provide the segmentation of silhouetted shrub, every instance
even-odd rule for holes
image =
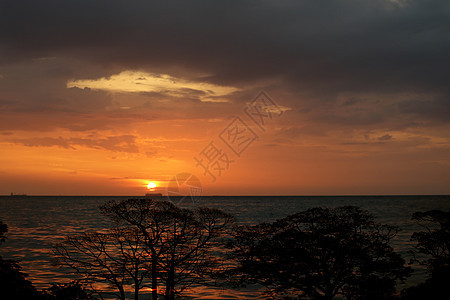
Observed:
[[[53,284],[50,288],[43,291],[46,296],[50,299],[59,300],[92,300],[97,299],[92,295],[94,294],[83,286],[83,285],[76,281],[71,282],[66,284]]]
[[[19,264],[18,261],[12,260],[6,260],[0,255],[0,299],[41,299],[42,295],[35,288],[30,281],[26,279],[27,274],[23,273]],[[5,233],[8,231],[8,226],[1,221],[0,222],[0,243],[5,241],[6,239]]]

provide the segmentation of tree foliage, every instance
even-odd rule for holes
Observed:
[[[217,209],[199,208],[192,210],[178,207],[169,202],[146,199],[130,199],[123,201],[111,201],[101,207],[102,213],[113,220],[115,227],[106,233],[92,232],[69,237],[55,247],[55,252],[64,263],[75,270],[87,282],[107,282],[117,290],[117,296],[121,299],[125,299],[127,290],[133,287],[135,299],[138,299],[140,290],[144,287],[150,287],[152,291],[152,299],[158,299],[158,291],[163,290],[165,295],[165,299],[174,299],[176,295],[197,284],[206,284],[220,266],[220,260],[216,255],[220,250],[220,241],[233,222],[233,217]]]
[[[13,260],[6,260],[0,257],[0,298],[5,299],[39,299],[40,294],[35,288],[30,281],[26,279],[27,274],[23,273],[20,266],[18,262]]]
[[[41,295],[35,288],[30,281],[26,279],[27,274],[23,273],[18,261],[14,260],[4,259],[0,255],[0,299],[41,299]],[[0,244],[6,240],[6,235],[5,235],[8,231],[8,226],[0,220]]]
[[[73,281],[65,284],[53,284],[50,288],[43,290],[43,292],[47,300],[92,300],[97,299],[93,295],[92,291],[88,290],[84,285],[77,281]]]
[[[393,226],[377,224],[370,213],[353,206],[335,208],[312,208],[269,224],[265,223],[254,226],[245,226],[237,231],[233,244],[233,256],[237,262],[237,267],[229,274],[233,277],[240,276],[240,281],[259,283],[267,287],[269,294],[275,295],[288,294],[317,299],[331,299],[338,295],[351,299],[385,299],[394,293],[396,281],[409,275],[410,269],[404,266],[404,261],[388,243],[396,234],[398,229]]]
[[[403,299],[440,299],[443,295],[448,294],[448,286],[450,275],[450,212],[446,212],[439,210],[433,210],[424,212],[417,212],[413,214],[412,219],[416,221],[424,230],[413,233],[411,240],[416,242],[416,255],[412,262],[417,262],[427,267],[429,274],[429,278],[424,282],[415,287],[411,287],[403,291]]]
[[[95,282],[106,282],[118,291],[116,294],[119,299],[126,300],[126,289],[132,288],[136,299],[138,299],[139,291],[144,287],[145,280],[148,276],[148,257],[144,248],[144,243],[142,237],[136,229],[128,228],[114,228],[105,233],[94,232],[84,233],[80,235],[69,236],[62,242],[55,246],[54,250],[60,261],[75,270],[77,274],[81,275],[84,282],[92,283]]]
[[[423,227],[424,231],[416,232],[412,235],[411,240],[417,242],[416,247],[417,252],[426,255],[427,259],[417,259],[417,261],[427,266],[431,273],[436,272],[443,268],[448,268],[450,261],[450,212],[446,212],[439,210],[433,210],[425,212],[418,212],[414,213],[412,219],[416,221]]]
[[[152,288],[155,297],[159,282],[163,282],[165,299],[174,299],[175,295],[196,284],[204,284],[208,282],[212,274],[216,272],[220,265],[220,260],[215,254],[220,251],[220,240],[234,222],[232,216],[216,209],[206,208],[197,208],[193,210],[178,207],[169,202],[144,199],[132,199],[127,201],[117,202],[110,202],[102,207],[102,212],[114,219],[120,226],[131,226],[140,230],[146,244],[146,249],[152,258],[151,270]]]

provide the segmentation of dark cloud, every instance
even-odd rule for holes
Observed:
[[[450,103],[450,86],[447,81],[450,76],[450,8],[448,0],[352,0],[319,2],[298,0],[248,1],[138,1],[128,2],[116,0],[80,1],[26,1],[0,0],[0,66],[7,67],[41,59],[56,60],[40,71],[39,75],[48,79],[44,85],[32,74],[20,81],[28,80],[28,91],[32,82],[35,96],[24,95],[20,98],[37,104],[25,106],[30,110],[69,109],[83,113],[103,110],[112,104],[110,98],[106,93],[75,90],[64,91],[67,80],[97,78],[111,75],[127,69],[144,70],[153,73],[165,73],[182,78],[244,88],[243,92],[233,94],[230,99],[240,105],[249,101],[261,86],[282,94],[282,104],[309,115],[312,121],[348,126],[377,126],[392,119],[401,119],[404,124],[415,123],[414,119],[447,122]],[[328,111],[321,108],[345,94],[366,94],[377,95],[381,101],[359,111],[329,106]],[[196,107],[191,110],[182,105],[171,108],[173,118],[185,117],[196,109],[214,116],[214,106],[220,113],[223,106],[196,105],[203,91],[186,90],[182,98]],[[363,96],[349,95],[343,106],[359,107],[367,102]],[[398,93],[410,93],[411,97],[399,104],[390,100]],[[154,107],[159,116],[170,108]],[[4,77],[0,82],[7,82],[9,74],[2,71]],[[402,114],[410,115],[408,119],[396,117]],[[70,61],[63,66],[58,59]],[[51,89],[51,85],[58,87],[58,93]],[[12,86],[10,90],[18,90],[18,86]]]
[[[419,98],[414,97],[414,98],[399,103],[399,109],[401,113],[405,114],[420,115],[426,119],[442,122],[449,122],[450,110],[450,95],[446,96],[429,96],[425,95]]]
[[[120,65],[126,68],[183,68],[209,74],[200,78],[219,83],[245,84],[259,79],[282,76],[295,86],[305,89],[326,89],[330,91],[357,90],[444,89],[445,78],[449,77],[449,60],[450,42],[448,35],[450,28],[450,11],[446,0],[403,1],[404,5],[396,5],[393,1],[371,0],[330,1],[325,4],[313,1],[139,1],[130,3],[121,1],[11,1],[1,1],[0,30],[3,62],[20,59],[48,56],[70,56],[105,65]]]

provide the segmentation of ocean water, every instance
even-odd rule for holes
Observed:
[[[20,260],[23,271],[29,274],[29,278],[37,288],[46,288],[56,282],[66,282],[71,276],[68,270],[55,265],[52,253],[52,245],[67,236],[88,231],[105,229],[110,225],[108,220],[104,219],[99,212],[98,206],[112,199],[120,200],[137,197],[59,196],[38,196],[18,197],[0,196],[0,219],[9,226],[8,239],[0,248],[0,254],[5,258]],[[450,210],[450,196],[260,196],[236,196],[230,197],[218,196],[212,197],[204,196],[197,199],[197,203],[180,203],[186,206],[198,205],[218,208],[235,215],[237,221],[242,224],[256,224],[260,222],[269,222],[312,207],[334,207],[346,205],[354,205],[370,211],[381,223],[397,225],[402,229],[391,244],[407,261],[414,244],[410,240],[411,234],[421,228],[410,219],[415,211],[425,211],[433,209]],[[196,299],[230,299],[257,298],[261,295],[257,286],[249,286],[243,289],[235,290],[226,289],[198,288],[192,292]],[[402,287],[414,285],[424,280],[426,275],[425,270],[418,268]]]

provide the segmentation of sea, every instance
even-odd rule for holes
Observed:
[[[0,254],[3,258],[19,260],[24,272],[28,274],[28,279],[39,289],[49,288],[52,283],[64,283],[76,278],[69,269],[59,266],[55,261],[51,247],[66,236],[77,234],[87,231],[99,231],[107,228],[112,224],[100,214],[98,207],[108,201],[135,198],[140,198],[133,196],[0,196],[0,219],[8,225],[7,241],[0,246]],[[413,232],[422,230],[420,226],[410,219],[414,212],[436,209],[450,211],[450,195],[428,196],[207,196],[197,197],[192,202],[190,198],[168,199],[186,207],[203,206],[217,208],[234,215],[239,224],[255,224],[263,222],[270,222],[313,207],[335,207],[347,205],[358,206],[372,213],[380,223],[400,226],[401,230],[391,244],[408,262],[415,243],[409,240]],[[261,295],[261,287],[251,285],[241,289],[198,287],[186,295],[196,299],[264,299]],[[414,271],[411,277],[404,283],[399,283],[397,289],[415,285],[425,280],[427,275],[423,267],[413,265]]]

